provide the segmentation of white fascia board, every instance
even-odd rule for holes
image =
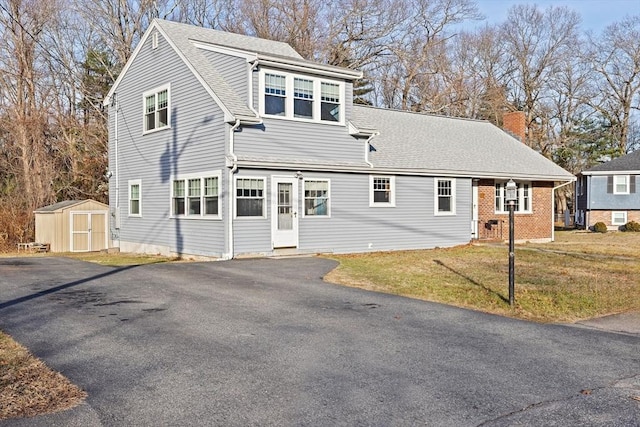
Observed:
[[[631,170],[625,171],[618,170],[614,171],[591,171],[593,172],[586,171],[581,173],[582,175],[589,176],[593,175],[594,176],[615,175],[640,175],[640,170]]]
[[[362,78],[363,74],[361,71],[351,70],[343,68],[308,62],[288,60],[284,59],[259,55],[258,60],[259,64],[269,67],[285,69],[302,73],[315,74],[322,76],[351,80]]]
[[[197,48],[227,55],[242,58],[249,62],[257,60],[257,53],[249,52],[238,49],[216,45],[211,44],[204,42],[190,39],[189,41]]]

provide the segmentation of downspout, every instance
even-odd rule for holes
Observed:
[[[249,68],[248,81],[248,98],[249,100],[248,105],[252,112],[259,118],[258,112],[254,109],[253,102],[254,104],[253,91],[253,73],[259,65],[259,60],[256,58],[253,62],[248,64],[250,64]]]
[[[237,163],[237,157],[234,151],[234,134],[241,124],[239,119],[236,119],[235,124],[230,128],[229,145],[229,154],[232,160],[232,165],[228,172],[228,179],[227,188],[228,192],[227,203],[228,233],[227,237],[228,243],[228,252],[223,257],[224,260],[234,259],[234,242],[233,219],[233,177],[238,168]]]
[[[369,160],[370,142],[372,139],[380,134],[380,132],[373,132],[365,142],[365,162],[369,165],[370,169],[374,167],[372,163]]]
[[[114,229],[119,230],[120,212],[119,179],[118,151],[119,145],[118,122],[118,112],[119,108],[117,99],[117,95],[115,92],[112,96],[112,105],[115,109],[114,128],[114,147],[115,175],[115,208]],[[120,247],[120,240],[119,231],[118,231],[117,247]]]
[[[551,242],[555,241],[555,210],[556,212],[555,205],[555,193],[557,189],[558,189],[574,182],[575,181],[571,180],[553,188],[552,190],[551,199],[552,212],[551,217],[552,221],[551,222]]]

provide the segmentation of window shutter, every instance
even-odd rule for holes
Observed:
[[[608,176],[607,179],[607,192],[608,194],[612,194],[613,192],[613,176]]]
[[[636,175],[631,175],[630,178],[630,192],[631,194],[636,193]]]

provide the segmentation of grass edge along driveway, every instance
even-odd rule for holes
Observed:
[[[495,314],[542,322],[570,322],[617,313],[640,310],[640,233],[596,233],[572,231],[557,232],[555,242],[540,244],[529,243],[517,245],[515,259],[515,307],[508,305],[508,246],[500,244],[471,244],[452,248],[409,251],[379,252],[328,256],[340,262],[340,266],[325,276],[325,280],[338,284],[442,303]]]

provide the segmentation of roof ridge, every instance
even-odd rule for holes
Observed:
[[[429,117],[449,119],[460,120],[483,123],[487,123],[492,124],[492,123],[485,119],[475,119],[466,117],[458,116],[450,116],[442,114],[431,113],[427,112],[419,112],[407,110],[403,110],[395,108],[391,108],[379,107],[369,105],[357,104],[353,103],[353,108],[364,108],[368,109],[388,112],[403,113]]]

